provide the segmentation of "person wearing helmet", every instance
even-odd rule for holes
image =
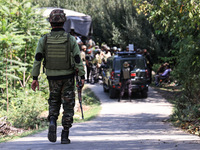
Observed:
[[[85,73],[82,61],[80,57],[80,50],[75,38],[68,33],[67,34],[63,28],[64,22],[66,21],[66,17],[64,11],[60,9],[54,9],[50,14],[49,21],[51,25],[52,29],[50,33],[46,34],[39,39],[38,44],[36,50],[35,58],[32,71],[33,81],[31,86],[34,91],[37,89],[39,90],[39,86],[38,77],[40,73],[41,62],[43,61],[43,65],[45,69],[45,73],[47,77],[49,85],[49,89],[50,95],[48,100],[49,108],[49,113],[48,117],[49,123],[48,138],[50,142],[56,142],[57,138],[57,124],[56,122],[58,118],[61,104],[63,105],[63,109],[62,124],[63,128],[61,136],[61,144],[69,144],[70,142],[69,137],[68,139],[69,133],[69,129],[72,127],[74,111],[75,102],[74,81],[75,74],[78,70],[78,76],[81,76],[82,88],[84,85]]]
[[[111,57],[110,47],[107,46],[105,49],[105,51],[103,55],[104,55],[103,59],[104,63],[107,63],[107,59],[110,57]]]
[[[115,46],[111,49],[113,49],[113,55],[116,55],[117,51],[117,47]]]
[[[121,52],[121,48],[117,48],[117,52]]]
[[[132,88],[131,85],[131,70],[133,69],[127,61],[126,60],[123,64],[123,68],[121,69],[120,76],[120,83],[119,83],[121,87],[120,94],[118,101],[119,103],[122,98],[124,94],[126,87],[128,90],[129,101],[131,101]]]

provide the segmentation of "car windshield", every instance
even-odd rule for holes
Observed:
[[[143,69],[145,69],[145,66],[144,59],[140,58],[141,59],[117,59],[115,65],[115,70],[121,70],[122,66],[123,68],[123,64],[125,61],[128,62],[131,66],[132,64],[132,67]]]

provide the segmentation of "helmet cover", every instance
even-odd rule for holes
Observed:
[[[49,18],[49,22],[52,23],[59,23],[67,21],[66,20],[65,14],[63,10],[61,9],[55,9],[51,11]]]
[[[124,62],[123,65],[125,67],[129,67],[129,63],[128,62]]]

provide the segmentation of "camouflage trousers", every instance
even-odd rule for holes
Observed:
[[[69,78],[71,79],[55,80],[49,80],[49,86],[50,96],[48,101],[49,105],[49,114],[48,118],[50,118],[52,116],[56,117],[56,119],[58,118],[60,110],[61,105],[62,103],[63,108],[62,125],[63,127],[68,128],[72,127],[74,112],[75,101],[74,82],[74,78]]]
[[[132,93],[131,80],[132,79],[127,79],[129,80],[122,80],[121,84],[122,82],[120,93],[120,97],[122,98],[124,94],[126,87],[128,90],[128,95],[130,99]]]

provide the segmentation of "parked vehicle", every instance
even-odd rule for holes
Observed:
[[[108,58],[107,63],[104,67],[102,72],[103,88],[104,92],[109,92],[109,97],[111,98],[115,98],[120,95],[119,94],[120,88],[121,88],[119,84],[120,74],[120,72],[123,66],[123,64],[126,60],[134,69],[131,72],[131,76],[132,92],[139,92],[143,98],[147,98],[148,94],[148,86],[147,81],[149,77],[148,76],[148,72],[145,58],[141,55],[134,52],[119,52],[118,55],[112,56]]]

